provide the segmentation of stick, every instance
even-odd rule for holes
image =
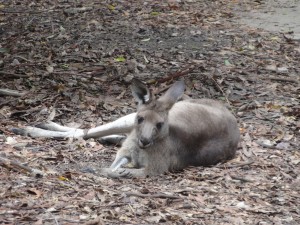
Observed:
[[[133,196],[145,198],[147,197],[154,198],[163,198],[176,199],[180,199],[182,198],[178,196],[174,196],[163,194],[145,194],[133,192],[126,192],[128,193],[124,193],[128,196]]]
[[[298,80],[291,78],[277,77],[270,76],[270,77],[264,79],[268,79],[277,81],[288,82],[297,83],[298,85],[299,81]]]
[[[14,90],[8,89],[0,89],[0,97],[1,95],[4,96],[11,96],[20,97],[24,95],[25,94]]]
[[[230,175],[231,178],[235,180],[239,180],[243,182],[253,182],[255,181],[246,178],[234,176],[232,175]]]
[[[1,74],[5,76],[10,76],[16,78],[25,78],[29,77],[29,76],[22,74],[9,73],[9,72],[0,71],[0,75]]]
[[[226,165],[216,166],[219,168],[225,168],[223,167],[228,168],[232,168],[241,167],[252,164],[255,162],[252,160],[242,163],[233,165]]]
[[[27,14],[25,13],[32,14],[37,14],[46,12],[50,12],[50,10],[36,11],[12,11],[0,10],[0,13],[4,13],[9,14],[7,13],[16,14],[22,13]]]
[[[224,92],[222,88],[215,79],[211,76],[210,77],[214,82],[218,88],[222,93],[228,104],[231,106],[231,103]]]
[[[33,169],[20,163],[16,161],[10,160],[3,157],[0,157],[0,165],[9,169],[14,169],[23,172],[25,171],[35,176],[43,176],[44,174],[43,172],[37,169]]]
[[[166,77],[161,79],[157,80],[158,83],[163,83],[167,81],[172,80],[179,77],[183,76],[193,71],[195,68],[194,64],[190,65],[189,65],[184,68],[180,71],[173,73],[172,73]]]
[[[103,220],[99,217],[98,217],[94,219],[83,224],[86,225],[104,225],[105,224]]]

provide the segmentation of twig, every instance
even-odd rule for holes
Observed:
[[[195,65],[193,64],[187,66],[181,70],[177,72],[169,74],[167,77],[157,80],[158,83],[162,83],[167,81],[172,80],[179,77],[183,76],[190,73],[191,72],[195,69]]]
[[[101,218],[99,217],[98,217],[93,220],[89,221],[83,224],[86,225],[104,225],[105,224]]]
[[[33,63],[34,62],[24,57],[16,55],[16,56],[14,57],[19,58],[27,62]]]
[[[299,81],[298,80],[290,78],[276,77],[275,77],[272,76],[264,79],[268,79],[278,81],[288,82],[297,83],[298,85]]]
[[[231,168],[242,167],[244,166],[253,164],[255,162],[252,160],[248,161],[243,163],[231,165],[221,165],[216,167],[221,168],[225,168],[223,167],[227,168]]]
[[[178,196],[174,196],[163,194],[145,194],[133,192],[126,192],[128,193],[124,193],[128,196],[133,196],[145,198],[147,197],[154,198],[163,198],[176,199],[180,199],[182,198]]]
[[[123,206],[128,204],[126,203],[114,203],[107,205],[103,205],[102,207],[106,208],[109,207],[118,207]]]
[[[46,12],[50,12],[50,10],[36,11],[12,11],[0,10],[0,13],[13,13],[11,14],[18,13],[16,14],[20,13],[24,14],[28,13],[29,14],[37,14]]]
[[[25,94],[14,90],[6,89],[0,89],[0,97],[1,95],[4,96],[9,96],[20,97],[24,95]]]
[[[37,169],[33,169],[27,166],[25,166],[20,163],[16,161],[10,160],[3,157],[0,157],[0,165],[7,168],[12,169],[14,169],[23,172],[25,171],[35,176],[43,176],[44,174],[43,172]]]
[[[239,180],[243,182],[255,182],[253,180],[247,179],[243,177],[239,177],[231,175],[230,176],[231,178],[235,180]]]
[[[59,224],[55,216],[51,214],[53,218],[53,220],[54,220],[56,225],[60,225]]]
[[[230,108],[231,111],[234,116],[237,117],[237,116],[233,109],[231,102],[229,100],[221,87],[213,77],[211,76],[210,78],[213,80],[218,88],[222,93],[224,97],[225,98],[227,103],[229,104]]]
[[[9,101],[1,102],[0,103],[0,108],[5,105],[10,104],[8,103],[12,102],[16,100],[7,100]]]
[[[28,76],[23,74],[19,74],[11,73],[3,71],[0,71],[0,74],[3,74],[5,76],[9,76],[17,78],[26,78],[30,76]]]
[[[215,79],[211,76],[210,78],[212,79],[218,88],[222,93],[226,100],[229,105],[231,106],[231,102],[229,100],[221,87]]]
[[[276,147],[275,146],[270,144],[264,143],[261,141],[256,141],[256,143],[263,147],[271,149],[276,149]]]
[[[11,113],[10,117],[19,116],[17,115],[24,114],[33,113],[38,111],[42,110],[42,109],[38,107],[34,107],[36,108],[33,108],[26,110],[15,111]]]

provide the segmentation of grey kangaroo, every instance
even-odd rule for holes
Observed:
[[[110,168],[103,168],[103,173],[108,173],[109,176],[116,177],[126,176],[141,177],[157,175],[169,171],[174,171],[181,170],[189,166],[206,166],[213,165],[231,158],[235,155],[240,136],[239,130],[236,119],[228,109],[220,103],[216,101],[208,99],[190,99],[181,101],[177,101],[183,94],[185,86],[183,81],[178,81],[172,85],[165,94],[156,99],[144,83],[134,78],[131,88],[133,96],[138,103],[138,106],[132,130],[120,148],[113,163]],[[130,162],[134,168],[119,168],[127,162]]]

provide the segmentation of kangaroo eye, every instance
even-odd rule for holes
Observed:
[[[139,125],[140,124],[144,121],[144,118],[142,117],[138,117],[137,121]]]
[[[164,123],[162,122],[160,122],[156,124],[157,129],[160,130],[162,127]]]

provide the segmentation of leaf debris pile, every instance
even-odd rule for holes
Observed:
[[[300,224],[299,134],[300,124],[299,90],[299,64],[300,50],[298,42],[281,33],[272,33],[238,25],[235,11],[263,7],[260,2],[244,1],[164,1],[30,1],[24,0],[24,5],[17,1],[0,2],[0,66],[1,94],[0,105],[0,184],[1,188],[0,221],[4,224],[213,224]],[[104,145],[94,140],[68,140],[36,139],[18,136],[10,132],[10,128],[37,124],[46,120],[53,120],[67,126],[85,128],[100,125],[134,111],[135,107],[128,86],[133,76],[146,81],[155,89],[168,87],[173,78],[184,77],[187,85],[186,93],[192,97],[206,97],[218,99],[227,103],[235,113],[240,122],[242,138],[237,156],[229,162],[209,168],[190,168],[180,173],[168,174],[146,179],[108,179],[94,175],[97,168],[108,166],[114,157],[117,147]]]

